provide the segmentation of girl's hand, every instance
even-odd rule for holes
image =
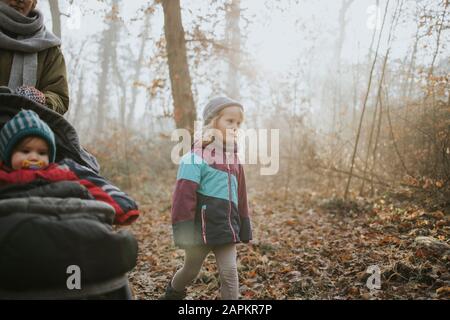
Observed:
[[[40,91],[33,87],[29,86],[21,86],[16,89],[15,94],[28,98],[28,99],[40,104],[45,105],[46,101],[46,98],[44,94]]]

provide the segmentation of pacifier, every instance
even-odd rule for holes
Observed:
[[[22,168],[25,169],[33,170],[37,170],[41,169],[45,167],[45,162],[41,161],[34,161],[24,160],[22,163]]]

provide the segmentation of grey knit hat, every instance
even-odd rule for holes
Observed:
[[[240,107],[243,111],[245,109],[244,108],[242,104],[230,98],[223,96],[221,97],[217,97],[213,99],[208,103],[204,109],[203,114],[204,124],[206,125],[218,114],[224,109],[227,107],[234,106]]]

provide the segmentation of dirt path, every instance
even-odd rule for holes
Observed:
[[[450,281],[448,256],[433,256],[415,245],[414,238],[423,231],[448,242],[448,216],[425,217],[414,211],[404,213],[404,219],[399,219],[394,206],[382,200],[378,203],[353,203],[346,206],[341,203],[322,199],[317,195],[305,192],[290,195],[289,200],[285,201],[275,193],[250,193],[250,202],[253,212],[254,240],[252,245],[239,245],[239,272],[242,298],[247,299],[430,299],[439,298],[448,299]],[[170,198],[147,203],[141,202],[144,215],[132,228],[139,241],[140,251],[138,266],[130,276],[137,299],[155,299],[159,297],[175,271],[182,265],[184,251],[173,248],[170,220]],[[188,299],[218,299],[218,277],[213,255],[209,255],[196,282],[188,289]],[[370,274],[366,272],[369,266],[377,265],[381,272],[381,290],[371,292],[365,285]]]

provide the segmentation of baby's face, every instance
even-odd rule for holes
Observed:
[[[11,165],[13,170],[17,170],[26,168],[30,168],[30,164],[36,166],[40,168],[43,168],[49,165],[49,149],[48,145],[46,141],[40,138],[36,137],[25,138],[13,151],[11,161]]]

